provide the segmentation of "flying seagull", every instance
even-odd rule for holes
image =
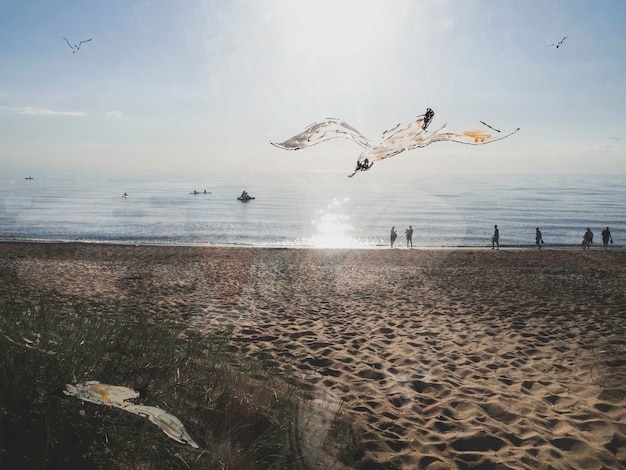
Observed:
[[[547,47],[556,46],[554,47],[559,48],[562,43],[563,45],[563,43],[568,36],[564,36],[558,43],[549,44],[545,46]]]
[[[368,139],[350,125],[338,119],[330,118],[311,124],[302,132],[280,143],[270,142],[274,146],[287,150],[297,150],[317,144],[335,138],[345,138],[351,140],[364,149],[358,158],[355,171],[347,177],[353,177],[357,172],[369,170],[375,161],[391,157],[405,151],[428,146],[432,143],[440,141],[449,141],[471,145],[481,145],[504,139],[517,132],[519,128],[505,135],[494,138],[488,129],[482,128],[455,133],[446,131],[446,124],[433,131],[427,131],[428,127],[434,115],[434,111],[428,108],[425,114],[418,116],[416,120],[403,127],[399,124],[383,133],[379,145],[372,145]],[[480,121],[485,126],[499,133],[500,131]]]
[[[72,46],[68,39],[64,37],[63,38],[71,49],[72,49],[73,54],[74,53],[81,48],[79,47],[84,43],[91,41],[92,41],[92,38],[90,38],[86,40],[81,41],[76,45]]]

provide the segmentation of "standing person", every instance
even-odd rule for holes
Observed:
[[[590,245],[593,244],[593,233],[590,228],[587,228],[587,229],[583,237],[583,241],[582,244],[583,250],[585,249],[589,250],[590,249]]]
[[[607,226],[605,230],[602,231],[601,236],[602,234],[603,246],[604,250],[607,250],[609,241],[610,239],[610,243],[613,244],[613,241],[611,233],[609,227]]]
[[[497,225],[494,225],[494,232],[491,240],[492,244],[492,249],[493,249],[497,246],[498,251],[499,249],[499,230]]]
[[[411,224],[407,230],[406,228],[405,234],[406,232],[407,248],[409,248],[409,243],[411,248],[412,248],[412,239],[413,231],[412,226]]]
[[[394,243],[397,237],[397,233],[395,229],[395,225],[394,227],[392,227],[390,236],[391,248],[393,248]]]
[[[538,245],[538,249],[540,250],[541,249],[541,245],[544,243],[542,238],[542,234],[538,226],[536,229],[536,245]]]

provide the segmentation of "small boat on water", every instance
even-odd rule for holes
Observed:
[[[25,180],[31,180],[35,179],[31,176],[27,176],[29,177],[25,177]]]
[[[242,202],[247,202],[250,200],[252,200],[256,198],[251,196],[247,193],[248,192],[244,190],[242,193],[237,199]]]

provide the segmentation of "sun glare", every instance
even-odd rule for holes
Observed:
[[[346,60],[361,58],[386,48],[388,35],[384,30],[390,23],[384,20],[393,9],[384,2],[347,0],[319,0],[305,11],[298,2],[286,2],[281,5],[283,42],[295,55],[304,59],[312,54],[319,58],[324,56],[328,59],[341,57]]]
[[[362,246],[362,242],[350,235],[350,233],[353,229],[349,222],[349,216],[342,212],[342,204],[349,201],[348,197],[340,200],[336,198],[325,209],[318,211],[315,218],[312,222],[315,229],[315,233],[311,240],[312,245],[319,248],[352,248]]]

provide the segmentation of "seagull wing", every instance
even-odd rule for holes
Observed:
[[[88,38],[90,39],[84,40],[79,42],[79,46],[84,43],[91,41],[92,41],[92,38]]]
[[[482,124],[499,133],[501,132],[500,130],[496,129],[483,121],[478,121]]]
[[[72,45],[70,43],[67,38],[63,37],[63,38],[71,49],[74,49]]]
[[[443,141],[449,141],[471,145],[482,145],[504,139],[518,132],[519,128],[501,137],[493,138],[489,131],[482,129],[467,131],[460,133],[446,132],[446,123],[434,132],[424,131],[421,126],[421,122],[416,122],[404,129],[396,131],[395,139],[389,139],[378,146],[372,148],[362,153],[359,157],[355,170],[347,177],[352,177],[358,172],[367,170],[372,167],[374,161],[389,158],[399,154],[403,152],[425,147],[433,143]]]
[[[493,137],[491,132],[485,128],[481,128],[467,131],[461,133],[447,132],[445,124],[433,132],[424,131],[421,126],[421,121],[419,120],[404,128],[396,130],[394,134],[385,139],[380,145],[373,147],[362,154],[357,162],[362,163],[366,160],[371,162],[392,157],[403,152],[425,147],[436,142],[443,141],[450,141],[472,145],[481,145],[504,139],[517,132],[519,128],[503,136]],[[480,121],[485,126],[499,133],[500,131]]]
[[[450,141],[470,145],[483,145],[505,139],[518,132],[521,128],[518,128],[500,137],[493,137],[489,131],[484,129],[477,129],[465,131],[458,133],[448,133],[440,134],[440,141]]]
[[[335,138],[345,138],[351,140],[366,149],[370,148],[369,140],[359,132],[348,124],[337,119],[333,118],[327,118],[326,120],[309,125],[304,131],[282,142],[271,142],[273,145],[286,150],[296,150],[311,146]]]
[[[553,46],[558,48],[564,41],[568,36],[564,36],[558,43],[555,43],[544,45],[544,47],[551,47]]]

